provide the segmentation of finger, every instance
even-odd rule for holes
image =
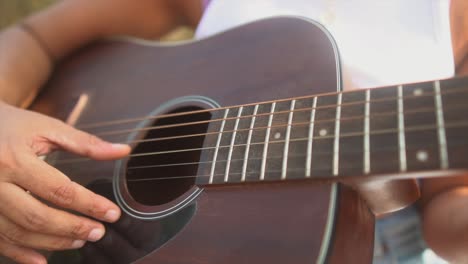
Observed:
[[[0,239],[0,254],[1,254],[13,260],[18,263],[25,264],[47,264],[47,261],[44,256],[33,250],[19,246],[14,245]]]
[[[49,250],[59,250],[74,249],[81,248],[85,244],[85,240],[79,240],[55,236],[48,235],[36,232],[32,232],[27,230],[20,226],[14,223],[4,216],[0,215],[0,236],[5,240],[14,244],[25,247],[38,249]]]
[[[84,187],[72,181],[61,172],[36,157],[28,157],[21,159],[26,164],[22,165],[22,173],[16,174],[12,181],[16,184],[30,191],[48,201],[61,207],[71,209],[102,221],[113,222],[117,221],[121,213],[119,207],[107,199],[90,191]]]
[[[0,210],[8,219],[26,229],[32,231],[40,232],[46,234],[65,237],[75,239],[94,241],[99,240],[104,235],[105,231],[104,227],[101,223],[47,206],[42,203],[16,185],[8,183],[4,183],[0,185]]]
[[[112,144],[92,135],[76,129],[61,122],[56,120],[53,121],[56,122],[52,125],[57,128],[48,130],[46,138],[55,144],[66,150],[80,155],[85,156],[98,160],[110,160],[124,157],[130,153],[130,146],[123,144]]]

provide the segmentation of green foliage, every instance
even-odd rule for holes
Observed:
[[[14,22],[23,17],[47,6],[56,1],[57,0],[0,0],[0,29]]]

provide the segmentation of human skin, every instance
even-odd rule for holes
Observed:
[[[25,19],[50,50],[53,61],[31,35],[14,25],[0,33],[0,119],[2,123],[0,130],[0,253],[20,263],[46,263],[45,258],[35,250],[42,249],[56,250],[81,247],[86,241],[94,241],[101,238],[105,231],[103,225],[91,218],[109,222],[117,221],[121,212],[116,205],[70,181],[65,175],[39,160],[37,156],[60,148],[96,159],[115,159],[127,155],[130,150],[128,146],[112,144],[75,129],[59,121],[24,109],[30,104],[52,71],[54,63],[82,45],[99,38],[112,35],[131,35],[144,38],[156,38],[179,25],[196,26],[201,16],[201,5],[199,0],[142,0],[137,1],[125,0],[64,0],[45,10]],[[448,223],[446,217],[440,217],[452,212],[467,212],[465,204],[459,201],[468,201],[468,178],[462,177],[424,180],[422,186],[423,200],[422,204],[424,233],[429,245],[440,255],[447,259],[456,261],[468,259],[468,253],[450,243],[465,246],[468,241],[468,213],[454,214],[456,224]],[[468,11],[467,0],[452,0],[451,19],[454,53],[458,73],[468,73],[468,62],[465,56],[468,52],[468,20],[464,16]],[[48,208],[24,190],[63,207],[82,213],[87,217],[79,217],[61,210]]]
[[[0,240],[0,253],[20,263],[46,263],[46,259],[36,250],[59,250],[82,247],[86,241],[98,241],[105,233],[104,225],[98,221],[112,222],[117,221],[121,213],[119,207],[105,198],[98,195],[71,181],[68,177],[37,157],[58,148],[99,160],[118,159],[130,153],[130,146],[105,142],[96,137],[75,129],[57,120],[23,109],[29,105],[52,71],[55,61],[59,60],[77,48],[96,39],[113,35],[131,35],[143,38],[156,38],[179,25],[195,25],[201,16],[201,5],[198,1],[176,0],[139,0],[137,5],[135,1],[125,0],[68,0],[58,2],[54,6],[25,19],[25,23],[33,29],[50,51],[52,57],[48,55],[34,37],[18,26],[14,25],[0,33]],[[39,201],[36,196],[56,205],[60,208],[71,209],[85,216],[77,216],[68,212],[50,207]]]

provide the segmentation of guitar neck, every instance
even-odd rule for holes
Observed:
[[[206,150],[202,157],[206,162],[199,170],[198,185],[211,184],[317,178],[344,177],[368,175],[382,175],[466,168],[465,158],[468,153],[468,121],[466,117],[468,94],[467,77],[446,80],[330,94],[284,100],[220,109],[215,111],[209,128],[210,134],[205,142]]]

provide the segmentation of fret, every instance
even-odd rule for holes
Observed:
[[[398,115],[398,139],[399,153],[399,157],[400,171],[403,172],[407,170],[406,148],[405,134],[404,117],[403,95],[402,87],[400,84],[397,88],[398,92],[398,111],[397,109]]]
[[[466,168],[466,158],[468,155],[468,133],[467,118],[468,106],[467,102],[468,94],[468,89],[466,89],[466,78],[463,79],[460,78],[456,79],[452,79],[440,81],[441,98],[443,109],[443,119],[445,126],[446,144],[448,155],[447,154],[448,165],[452,168],[456,169],[461,168]],[[462,126],[458,126],[455,124],[463,124]]]
[[[258,111],[259,105],[255,105],[252,115],[252,116],[250,124],[249,129],[246,146],[245,151],[243,164],[242,169],[241,180],[243,183],[246,179],[247,170],[247,166],[249,158],[249,154],[250,146],[252,139],[253,130],[255,125],[256,117]]]
[[[321,96],[317,101],[317,107],[315,115],[314,134],[314,151],[312,152],[311,177],[328,177],[333,175],[334,145],[334,138],[336,110],[337,95],[327,95],[325,96]]]
[[[273,115],[275,110],[276,102],[273,102],[271,106],[270,114],[268,120],[267,128],[265,134],[264,150],[263,151],[261,167],[260,176],[260,180],[264,181],[265,177],[266,165],[268,150],[271,127],[273,119]]]
[[[342,100],[339,142],[339,169],[340,167],[339,175],[341,176],[362,175],[363,169],[363,154],[364,150],[363,146],[364,138],[363,134],[364,126],[365,104],[365,95],[364,91],[356,91],[348,93],[342,93]]]
[[[317,97],[314,97],[313,99],[311,115],[310,116],[310,120],[308,138],[307,150],[306,159],[306,165],[305,163],[306,169],[305,176],[310,179],[311,173],[312,153],[314,130],[315,116],[317,104]]]
[[[396,113],[398,108],[397,91],[396,87],[388,87],[378,89],[372,90],[370,104],[370,109],[372,109],[372,115],[370,115],[370,161],[372,164],[372,173],[375,174],[395,173],[399,170],[400,166],[399,144],[398,129],[398,114]],[[385,133],[376,133],[376,131],[389,131]]]
[[[240,119],[241,115],[242,115],[243,107],[240,107],[238,110],[237,118],[236,118],[231,138],[231,142],[230,142],[228,155],[226,165],[224,177],[224,182],[228,182],[230,169],[231,162],[233,151],[234,146]]]
[[[313,102],[313,98],[309,97],[310,98],[303,98],[295,100],[294,106],[294,110],[291,123],[291,129],[289,137],[287,164],[287,179],[304,179],[305,175],[305,163],[307,159],[306,155],[308,146],[307,140],[310,132],[309,128]],[[289,120],[289,116],[288,118],[287,123]]]
[[[336,110],[335,127],[334,146],[333,153],[334,157],[333,158],[333,176],[337,176],[339,172],[339,149],[340,129],[341,108],[342,94],[343,93],[339,93],[337,96],[337,105]]]
[[[365,93],[365,106],[364,137],[364,174],[369,174],[371,170],[370,155],[370,96],[371,90],[367,89]]]
[[[448,169],[449,165],[447,146],[446,140],[445,125],[444,117],[443,112],[443,106],[441,96],[440,86],[440,82],[436,81],[434,84],[434,93],[436,109],[437,129],[439,149],[440,163],[441,169]]]
[[[296,100],[292,100],[290,105],[290,111],[288,115],[288,121],[286,131],[284,147],[281,174],[281,178],[282,180],[286,179],[287,171],[287,165],[288,157],[289,145],[291,130],[292,123],[293,119],[294,111]]]
[[[406,152],[407,167],[407,171],[412,171],[431,170],[439,168],[439,161],[438,146],[435,111],[435,106],[433,92],[434,89],[432,81],[427,83],[422,83],[406,85],[403,88],[404,120]],[[414,130],[419,127],[426,127],[426,129]],[[430,109],[425,111],[420,111],[424,109]]]
[[[291,136],[291,129],[288,136],[288,122],[289,118],[295,116],[296,112],[291,113],[291,101],[281,101],[276,103],[273,115],[272,122],[272,127],[270,132],[270,136],[268,150],[268,154],[266,160],[266,171],[265,180],[281,180],[283,173],[286,174],[283,168],[285,158],[284,154],[285,146],[289,150],[292,146],[288,143],[291,141],[286,138]],[[298,126],[294,126],[294,130],[296,130]],[[287,155],[286,153],[286,163],[287,161]]]
[[[229,111],[229,108],[227,108],[226,110],[225,108],[223,119],[221,122],[221,124],[215,147],[212,163],[211,168],[209,179],[209,184],[212,184],[214,179],[217,159],[218,154],[221,141],[223,134],[224,128]]]
[[[271,111],[271,104],[259,104],[257,111],[257,115],[255,119],[254,128],[252,131],[251,142],[249,148],[249,150],[245,181],[249,182],[252,181],[257,181],[260,179],[260,175],[262,163],[262,159],[263,155],[266,130],[267,129]]]

